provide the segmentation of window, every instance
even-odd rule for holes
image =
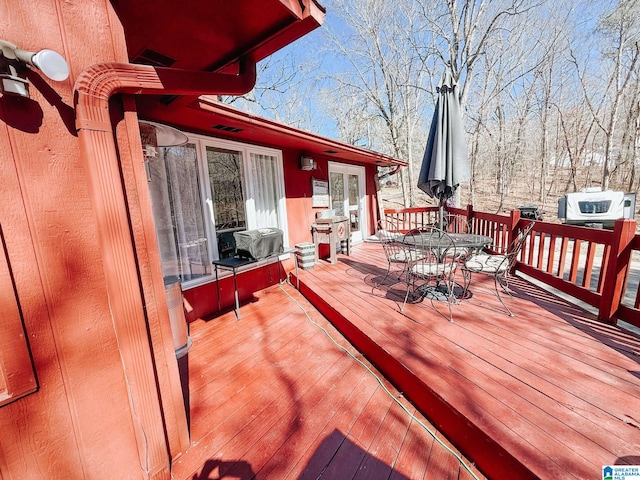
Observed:
[[[245,230],[247,225],[246,221],[245,202],[243,191],[244,178],[241,152],[206,146],[207,167],[211,194],[212,217],[214,218],[218,255],[219,259],[232,256],[235,252],[234,232]]]
[[[250,229],[273,227],[281,228],[285,234],[284,242],[288,245],[282,156],[280,151],[204,137],[194,137],[185,145],[174,147],[161,147],[157,156],[149,160],[148,168],[150,192],[165,282],[180,281],[187,287],[209,281],[212,274],[211,261],[233,255],[235,251],[234,232]]]
[[[582,201],[578,202],[579,208],[581,213],[586,214],[601,214],[606,213],[610,210],[612,202],[611,200],[602,200],[600,201]]]

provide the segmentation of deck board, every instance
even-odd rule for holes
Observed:
[[[299,459],[293,465],[289,465],[281,471],[280,477],[298,478],[304,471],[306,466],[315,453],[320,458],[325,457],[324,463],[320,462],[322,467],[318,472],[319,474],[324,466],[329,464],[335,453],[328,445],[321,456],[310,447],[320,443],[324,438],[330,436],[336,429],[337,425],[341,426],[340,431],[348,431],[352,421],[360,415],[367,401],[378,386],[361,378],[349,385],[349,393],[340,404],[327,401],[321,402],[326,408],[316,408],[309,412],[299,431],[294,434],[275,454],[274,458],[281,462],[286,459],[299,455]],[[266,478],[273,478],[273,469],[268,464],[259,472]],[[310,476],[312,470],[309,466],[306,470],[306,476]]]
[[[237,478],[293,479],[312,478],[374,478],[423,479],[428,464],[437,465],[455,478],[468,473],[452,453],[431,458],[433,438],[418,421],[434,432],[438,432],[349,342],[292,287],[286,284],[256,293],[253,301],[243,304],[239,322],[232,311],[212,319],[199,319],[189,325],[194,347],[180,365],[188,384],[188,397],[192,447],[172,462],[172,474],[175,479]],[[471,467],[477,477],[483,479],[483,475]],[[440,441],[450,444],[439,434]]]
[[[299,272],[302,291],[398,386],[409,384],[406,377],[414,376],[417,384],[412,393],[414,403],[453,439],[461,439],[466,455],[497,475],[506,473],[494,466],[490,447],[483,450],[463,437],[471,435],[478,442],[484,440],[496,442],[512,460],[522,466],[522,474],[542,478],[600,478],[602,465],[626,462],[640,451],[640,432],[637,413],[640,395],[639,360],[640,344],[638,338],[613,326],[600,323],[589,313],[519,278],[512,282],[516,297],[506,299],[516,316],[509,318],[492,291],[493,285],[487,277],[474,278],[472,285],[473,296],[453,306],[454,323],[449,323],[446,304],[426,301],[408,304],[403,313],[398,310],[403,298],[403,286],[390,281],[372,291],[372,286],[384,276],[386,265],[380,245],[363,244],[355,247],[349,257],[339,255],[337,265],[320,262],[311,270]],[[468,428],[463,420],[450,422],[453,412],[470,422]],[[429,401],[441,402],[439,408],[431,408]],[[505,459],[506,469],[514,465]]]
[[[408,429],[402,443],[401,450],[396,462],[396,467],[397,471],[393,472],[388,480],[400,480],[404,477],[397,472],[403,472],[409,479],[420,479],[425,478],[425,474],[429,458],[430,458],[434,443],[434,438],[421,428],[416,429]],[[457,469],[457,465],[451,469],[454,473]],[[413,424],[419,420],[411,419]],[[412,413],[415,413],[415,409],[412,409]]]

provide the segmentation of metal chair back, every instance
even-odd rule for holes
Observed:
[[[372,289],[372,293],[375,288],[383,284],[389,276],[394,268],[399,271],[397,278],[398,281],[402,281],[408,269],[410,259],[407,255],[407,251],[402,243],[403,235],[391,221],[386,222],[387,229],[382,228],[383,226],[381,222],[378,223],[378,230],[377,235],[381,244],[388,264],[387,270],[381,280],[373,285]]]
[[[533,230],[535,222],[532,221],[514,238],[505,254],[490,254],[486,253],[472,254],[466,259],[462,265],[462,270],[464,277],[464,291],[463,296],[467,295],[473,273],[482,273],[493,277],[496,294],[499,300],[510,316],[515,316],[504,301],[501,295],[501,291],[511,295],[509,288],[509,278],[526,240]]]
[[[424,227],[418,230],[414,230],[405,235],[404,244],[406,251],[406,256],[411,258],[407,274],[407,288],[403,305],[400,311],[403,311],[410,294],[417,296],[423,296],[429,292],[431,281],[434,285],[432,292],[439,292],[440,296],[444,295],[449,304],[449,320],[452,321],[451,304],[454,300],[453,291],[455,283],[455,273],[459,256],[455,243],[448,233],[433,227]]]

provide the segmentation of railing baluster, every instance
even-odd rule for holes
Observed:
[[[631,252],[640,251],[640,235],[635,235],[636,222],[628,220],[618,220],[616,234],[611,231],[542,222],[536,222],[536,226],[522,251],[517,269],[541,281],[581,300],[599,309],[599,318],[609,322],[617,315],[635,325],[640,327],[640,282],[628,288],[633,291],[626,292],[629,281],[628,273],[631,263]],[[464,209],[446,209],[470,219],[471,232],[492,237],[494,242],[487,249],[494,252],[505,252],[515,231],[521,228],[523,224],[517,210],[508,215],[501,215],[474,211],[471,205]],[[385,222],[394,221],[403,231],[437,222],[438,207],[384,210]],[[624,293],[630,299],[625,303],[620,300]],[[626,242],[622,248],[617,242]],[[583,246],[587,253],[580,253]]]
[[[567,237],[562,237],[562,243],[559,262],[558,266],[557,277],[564,278],[564,273],[566,268],[567,252],[568,252],[569,238]]]
[[[593,271],[594,262],[595,256],[595,244],[590,242],[587,249],[586,262],[584,268],[584,274],[582,284],[583,287],[589,288]]]
[[[553,272],[553,268],[555,259],[556,235],[549,235],[549,239],[548,258],[546,272],[550,274],[554,273]]]
[[[579,261],[581,245],[581,240],[577,239],[574,239],[573,245],[572,258],[570,267],[569,278],[569,282],[575,284],[577,279]]]
[[[602,294],[605,276],[602,270],[606,264],[607,266],[609,261],[611,250],[611,245],[605,245],[604,247],[601,264],[601,270],[598,282],[597,291],[598,293]]]

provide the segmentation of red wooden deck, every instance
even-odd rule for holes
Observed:
[[[490,478],[601,478],[603,465],[640,463],[640,338],[616,327],[598,322],[591,314],[519,278],[512,285],[517,295],[506,300],[516,316],[508,317],[492,292],[493,282],[480,276],[473,279],[472,297],[453,307],[454,323],[449,323],[446,304],[427,300],[407,306],[403,314],[398,311],[404,290],[399,283],[372,290],[372,285],[383,276],[387,266],[380,245],[366,243],[353,248],[350,257],[340,255],[336,266],[321,261],[313,269],[299,272],[301,292],[424,414],[470,459]]]
[[[253,478],[278,479],[420,479],[425,478],[460,479],[485,478],[464,459],[459,459],[451,445],[400,393],[383,379],[380,383],[370,371],[334,343],[325,333],[323,329],[339,344],[369,367],[368,363],[291,285],[283,284],[258,292],[252,300],[243,304],[239,322],[232,312],[207,321],[198,320],[190,324],[190,333],[194,341],[194,348],[181,362],[189,413],[192,447],[173,462],[172,473],[174,479]],[[435,433],[437,441],[427,430]]]

